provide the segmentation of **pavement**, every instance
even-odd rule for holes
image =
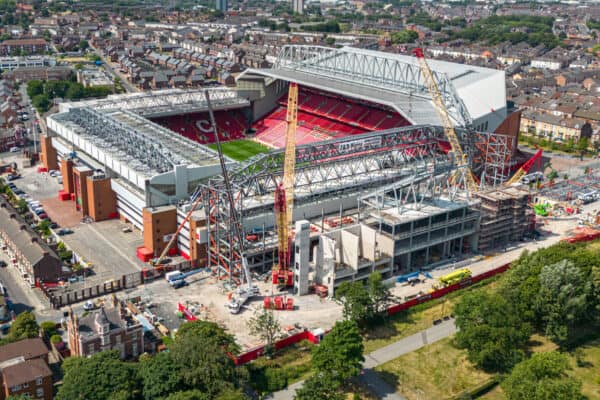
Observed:
[[[405,400],[405,398],[395,391],[397,390],[382,379],[374,369],[376,367],[411,352],[450,336],[456,333],[457,329],[453,319],[449,319],[420,332],[402,339],[366,355],[363,365],[364,369],[358,379],[366,387],[375,395],[380,399],[389,400]],[[292,400],[297,389],[302,386],[303,382],[302,380],[291,385],[284,390],[276,392],[266,397],[266,399],[275,400]]]

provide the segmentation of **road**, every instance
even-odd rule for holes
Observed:
[[[0,268],[0,279],[8,294],[8,299],[13,303],[13,309],[16,314],[26,311],[32,311],[36,317],[38,323],[48,320],[59,322],[62,316],[62,311],[52,309],[50,303],[39,289],[30,288],[19,274],[18,270],[9,263],[5,254],[0,253],[0,259],[7,262],[7,267]]]
[[[132,93],[141,91],[134,86],[133,86],[124,75],[117,70],[113,68],[104,56],[100,50],[91,47],[95,55],[99,56],[103,63],[104,69],[114,78],[119,78],[123,87],[125,88],[127,92]]]
[[[454,323],[454,320],[450,319],[420,332],[402,339],[398,341],[366,355],[363,365],[364,371],[358,378],[368,389],[380,399],[389,400],[405,400],[405,398],[396,392],[396,389],[381,379],[373,368],[393,360],[403,355],[455,334],[457,329]],[[294,395],[296,390],[302,386],[303,380],[290,385],[287,389],[273,393],[266,399],[277,400],[293,400]]]

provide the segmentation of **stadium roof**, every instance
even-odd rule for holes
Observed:
[[[272,69],[248,69],[240,77],[246,74],[260,75],[283,80],[297,82],[302,85],[335,92],[346,96],[388,105],[396,110],[414,124],[440,124],[439,118],[436,113],[419,67],[414,57],[356,48],[346,47],[340,49],[317,46],[301,46],[287,45],[282,48]],[[492,112],[505,109],[505,85],[504,72],[496,70],[441,61],[428,60],[447,107],[456,124],[463,125]]]
[[[144,176],[149,177],[172,170],[177,165],[199,166],[216,164],[218,160],[216,153],[208,148],[149,121],[145,118],[128,111],[118,110],[107,110],[97,111],[90,108],[73,108],[68,111],[50,116],[48,120],[53,130],[77,144],[87,152],[93,152],[90,146],[103,151]]]
[[[78,102],[64,103],[60,104],[59,112],[65,112],[72,108],[89,107],[96,110],[111,109],[127,110],[146,117],[157,117],[207,111],[204,91],[209,91],[212,106],[214,110],[238,108],[247,106],[251,103],[235,90],[223,87],[216,88],[188,90],[174,89],[112,95],[106,98],[86,100]]]

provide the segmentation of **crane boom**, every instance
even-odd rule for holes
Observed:
[[[245,279],[247,284],[247,293],[252,293],[254,289],[252,285],[249,269],[245,258],[244,249],[244,240],[240,223],[237,213],[231,185],[224,157],[216,123],[210,99],[209,91],[205,90],[205,96],[211,124],[215,137],[215,142],[217,149],[220,165],[225,186],[227,200],[229,207],[231,226],[229,227],[231,231],[231,235],[237,243],[231,243],[230,246],[237,246],[241,260],[241,264],[240,269],[242,273],[241,282]],[[239,306],[240,308],[243,303],[242,301]]]
[[[453,125],[439,89],[432,72],[425,58],[422,48],[415,48],[413,52],[419,63],[420,69],[432,98],[436,111],[441,121],[447,138],[457,161],[467,168],[465,175],[465,183],[469,193],[474,193],[478,191],[478,187],[476,183],[469,165],[468,155],[463,151],[455,131]]]
[[[533,156],[520,167],[517,171],[506,183],[507,186],[513,184],[518,183],[529,171],[534,164],[542,155],[544,149],[539,149]]]
[[[298,87],[297,83],[290,83],[289,87],[286,120],[287,124],[285,153],[284,157],[283,181],[277,185],[275,192],[275,213],[278,237],[278,252],[279,264],[273,269],[272,276],[272,283],[287,286],[293,286],[293,274],[289,267],[290,263],[290,256],[291,228],[293,212],[294,187],[296,149],[297,104],[298,94]]]

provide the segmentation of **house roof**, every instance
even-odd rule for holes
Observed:
[[[38,378],[43,377],[51,377],[52,373],[45,361],[41,359],[34,359],[22,362],[3,368],[2,373],[4,380],[5,386],[10,387],[33,381]]]
[[[0,346],[0,363],[16,358],[22,357],[27,360],[38,358],[49,353],[48,349],[41,338],[33,338],[31,339],[26,339]]]
[[[24,221],[13,207],[5,201],[1,199],[0,204],[0,227],[17,247],[30,264],[34,266],[47,255],[57,259],[58,257],[38,235],[30,229],[28,224]]]

